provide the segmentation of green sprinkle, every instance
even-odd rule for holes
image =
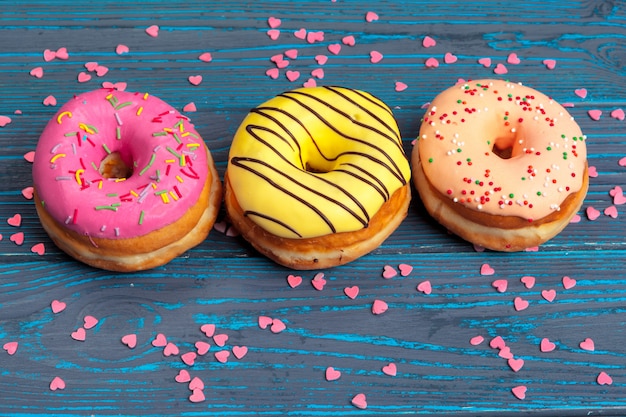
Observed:
[[[108,100],[111,105],[115,108],[116,107],[118,103],[118,99],[114,96],[113,96],[108,99]]]
[[[119,206],[110,205],[108,206],[96,206],[95,209],[98,210],[106,210],[117,211],[117,207]]]
[[[509,196],[509,198],[514,198],[514,194],[512,193],[510,193]]]
[[[92,161],[91,164],[92,168],[94,168],[94,170],[99,171],[99,169],[94,161]]]
[[[552,149],[549,145],[546,149],[549,151],[553,150]]]
[[[167,132],[161,131],[157,131],[159,132],[155,132],[151,135],[154,137],[163,136],[167,136]]]
[[[154,195],[161,195],[167,193],[167,190],[162,190],[155,192]]]
[[[541,191],[538,191],[537,194],[537,196],[541,196],[542,195]]]
[[[105,195],[108,197],[116,197],[119,195],[116,193],[109,193]]]
[[[458,99],[460,100],[457,100],[457,103],[460,104],[462,103],[462,100]]]
[[[462,151],[462,149],[461,148],[457,148],[457,153],[461,153]]]
[[[66,137],[75,136],[78,132],[74,131],[75,132],[68,132],[63,135]]]
[[[84,125],[95,133],[98,133],[98,129],[94,126],[89,124],[86,124]]]
[[[177,143],[179,143],[179,144],[183,142],[181,140],[177,133],[173,133],[173,135]]]
[[[116,128],[116,138],[117,140],[121,140],[121,130],[119,126],[117,127]]]
[[[129,102],[124,102],[120,104],[115,106],[115,109],[118,110],[125,107],[129,106],[133,104],[132,102],[128,101]]]
[[[156,158],[156,154],[153,153],[149,162],[139,173],[140,176],[144,174],[153,164]]]
[[[145,214],[143,210],[140,213],[138,224],[141,225],[143,224]]]
[[[112,153],[108,146],[104,143],[102,145],[104,149],[107,153],[107,154],[111,154]]]
[[[428,161],[430,163],[434,162],[433,161],[433,158],[429,158]]]

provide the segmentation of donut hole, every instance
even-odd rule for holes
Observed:
[[[500,137],[495,140],[492,149],[492,153],[502,159],[510,159],[522,154],[523,154],[523,150],[521,144],[518,140],[516,135],[511,135],[513,136]]]
[[[133,171],[131,166],[127,165],[123,160],[119,152],[112,152],[105,157],[101,162],[99,167],[99,171],[101,175],[105,178],[109,178],[124,179],[128,178],[132,175]]]

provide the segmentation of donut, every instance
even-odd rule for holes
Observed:
[[[36,148],[33,165],[34,198],[37,212],[43,227],[57,246],[72,257],[94,267],[114,271],[126,272],[150,269],[164,264],[202,242],[211,230],[221,203],[221,183],[209,150],[189,119],[160,99],[146,93],[134,93],[103,88],[77,95],[61,107],[44,128]]]
[[[279,264],[293,269],[307,270],[331,267],[347,263],[376,249],[400,224],[407,214],[410,197],[410,169],[397,124],[389,107],[380,100],[367,92],[341,87],[305,87],[281,93],[252,110],[245,118],[234,135],[224,180],[226,212],[233,225],[254,248]]]
[[[468,82],[460,82],[439,94],[430,104],[424,116],[411,157],[414,184],[428,213],[451,232],[476,245],[497,251],[512,252],[536,247],[552,238],[562,231],[581,207],[588,188],[586,137],[572,117],[563,106],[540,92],[519,83],[493,79],[482,79]]]

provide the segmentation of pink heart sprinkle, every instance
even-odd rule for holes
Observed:
[[[453,54],[449,52],[444,55],[444,62],[447,64],[452,64],[456,62],[457,62],[458,59],[457,56],[453,55]]]
[[[520,311],[524,310],[529,307],[529,302],[526,300],[525,300],[518,296],[519,297],[515,297],[514,302],[514,307],[516,311]]]
[[[484,276],[494,275],[495,271],[489,264],[486,263],[482,265],[480,269],[480,274]]]
[[[486,68],[490,67],[492,63],[491,58],[487,58],[489,57],[485,58],[480,58],[478,61],[478,63],[482,65]]]
[[[30,151],[26,153],[23,156],[26,161],[32,163],[34,160],[35,155],[35,151]]]
[[[370,23],[374,21],[377,21],[379,18],[378,14],[372,11],[368,11],[365,16],[365,20]]]
[[[66,60],[69,58],[69,54],[66,47],[62,47],[58,49],[57,50],[55,54],[58,59]]]
[[[592,120],[598,121],[601,117],[602,115],[602,111],[597,109],[592,109],[587,112],[589,116]]]
[[[286,328],[286,324],[285,326],[284,322],[279,319],[273,319],[272,322],[270,329],[271,332],[276,334],[281,332],[285,330]]]
[[[267,32],[267,34],[270,38],[272,40],[276,40],[278,39],[280,35],[280,31],[277,29],[269,29]]]
[[[230,351],[226,350],[222,350],[224,351],[219,351],[214,354],[215,357],[217,361],[221,363],[225,363],[227,362],[229,357],[230,357]]]
[[[215,334],[216,326],[213,324],[203,324],[200,328],[200,329],[207,337],[211,337]]]
[[[268,26],[273,29],[276,28],[278,28],[281,24],[282,23],[281,19],[272,16],[268,18]]]
[[[552,70],[556,67],[556,60],[552,59],[546,59],[544,60],[543,61],[544,66],[545,65],[547,69]]]
[[[220,347],[226,346],[225,345],[227,341],[228,341],[229,337],[227,334],[217,334],[213,336],[213,340],[216,345]]]
[[[492,287],[494,287],[498,292],[502,293],[506,292],[508,285],[508,281],[505,279],[500,279],[492,282]]]
[[[514,372],[518,372],[524,365],[524,360],[520,358],[519,359],[511,358],[507,360],[507,362],[509,366]]]
[[[618,217],[618,213],[617,208],[613,205],[608,207],[604,210],[604,214],[608,216],[613,218],[617,218]]]
[[[287,281],[289,285],[291,288],[295,288],[302,284],[302,277],[293,275],[290,274],[287,278]]]
[[[534,287],[535,283],[535,277],[531,276],[523,276],[520,280],[525,286],[528,289],[530,289]]]
[[[367,402],[366,397],[363,393],[359,393],[352,398],[351,402],[354,407],[361,409],[366,409],[367,407]]]
[[[300,76],[300,72],[298,71],[291,71],[291,70],[286,72],[286,78],[291,82],[293,82],[297,80]]]
[[[504,64],[500,63],[498,63],[494,69],[493,72],[498,75],[503,75],[508,73],[508,70]]]
[[[322,31],[311,31],[313,32],[308,32],[306,36],[306,39],[308,43],[312,44],[316,42],[320,42],[324,40],[324,32]]]
[[[612,385],[613,381],[613,380],[606,372],[603,371],[598,374],[596,380],[599,385]]]
[[[135,334],[127,334],[122,337],[121,340],[122,343],[131,349],[135,348],[137,344],[137,335]]]
[[[516,65],[520,63],[521,61],[517,55],[516,53],[512,53],[508,55],[507,59],[507,63],[514,65]]]
[[[277,79],[279,75],[279,69],[277,68],[271,68],[267,70],[266,70],[265,74],[271,78],[273,79]]]
[[[42,67],[38,67],[34,68],[28,73],[32,76],[36,78],[42,78],[44,72]]]
[[[554,289],[550,289],[548,290],[542,290],[541,293],[542,297],[549,302],[553,302],[556,297],[556,292]]]
[[[579,223],[581,220],[581,216],[579,214],[575,214],[570,221],[570,223],[575,224],[575,223]]]
[[[400,92],[406,90],[408,86],[404,83],[399,81],[395,83],[395,91]]]
[[[325,377],[327,381],[333,381],[338,380],[341,376],[341,372],[337,370],[336,370],[332,367],[327,367],[325,373]]]
[[[590,338],[586,338],[586,339],[581,342],[580,341],[579,347],[584,350],[589,351],[595,351],[595,345],[594,341]]]
[[[84,66],[87,70],[91,72],[95,71],[98,66],[98,63],[96,62],[86,62],[84,65]]]
[[[427,295],[430,295],[432,292],[432,286],[430,281],[426,280],[418,284],[417,289],[419,291]]]
[[[56,52],[48,49],[45,49],[43,55],[44,60],[45,62],[49,62],[55,59],[56,57]]]
[[[53,313],[56,314],[62,312],[66,307],[66,303],[58,300],[53,300],[51,303],[51,308]]]
[[[298,50],[296,49],[289,49],[284,52],[284,55],[289,58],[295,60],[298,56]]]
[[[203,62],[211,62],[212,60],[212,55],[210,52],[206,52],[199,55],[198,59]]]
[[[185,364],[189,366],[193,366],[197,357],[197,356],[196,352],[186,352],[185,354],[181,355],[181,359]]]
[[[613,189],[616,190],[615,194],[613,196],[613,204],[618,205],[622,205],[626,203],[626,195],[625,197],[621,188],[621,187],[618,186]],[[619,191],[618,193],[617,191],[618,189]]]
[[[196,86],[200,84],[202,82],[203,78],[201,75],[197,75],[193,76],[189,76],[188,78],[188,80],[192,85]]]
[[[105,66],[100,65],[96,67],[95,71],[97,76],[100,77],[101,77],[107,74],[109,70],[109,68]]]
[[[13,216],[7,219],[7,223],[11,226],[15,227],[19,227],[21,224],[22,218],[20,214],[18,213]]]
[[[370,61],[375,64],[376,63],[380,62],[383,58],[383,56],[380,52],[376,51],[371,51],[370,54]]]
[[[43,104],[46,106],[55,106],[57,105],[57,101],[55,97],[53,95],[49,95],[43,100]]]
[[[411,265],[402,263],[398,265],[398,268],[400,272],[400,275],[404,277],[408,276],[413,271],[413,267]]]
[[[378,299],[373,302],[372,307],[372,313],[376,315],[382,314],[386,312],[388,309],[388,305],[385,301],[379,300]]]
[[[610,114],[611,117],[621,121],[622,119],[623,121],[626,117],[626,115],[623,109],[619,108],[618,109],[612,110]]]
[[[33,199],[34,189],[32,186],[28,186],[30,187],[26,187],[20,191],[25,199],[29,200]]]
[[[152,342],[152,345],[155,347],[165,347],[167,344],[167,340],[165,336],[161,333],[159,333]]]
[[[88,330],[96,326],[99,321],[98,320],[98,319],[90,315],[88,315],[83,318],[84,323],[83,327]]]
[[[327,282],[324,277],[324,273],[317,273],[312,280],[311,283],[314,288],[319,291],[322,291]]]
[[[23,244],[24,240],[24,234],[23,232],[19,232],[13,234],[9,237],[10,241],[14,243],[19,246],[20,246]]]
[[[439,62],[436,58],[432,57],[429,57],[425,62],[425,66],[429,68],[436,68],[439,66]]]
[[[595,166],[589,166],[588,169],[588,173],[589,177],[594,178],[598,177],[598,175],[597,170]]]
[[[18,342],[14,341],[10,342],[8,342],[3,345],[3,349],[10,355],[14,355],[16,352],[18,348]]]
[[[163,355],[167,357],[171,356],[175,356],[179,354],[179,349],[174,343],[170,342],[168,342],[164,348],[163,351]]]
[[[210,349],[211,345],[209,343],[202,341],[196,341],[194,345],[197,351],[197,354],[201,356],[207,354]]]
[[[341,49],[342,48],[340,44],[329,44],[327,48],[329,52],[330,52],[335,55],[337,55],[340,53]]]
[[[428,48],[436,46],[436,42],[433,38],[429,36],[425,36],[423,39],[422,43],[423,47]]]
[[[342,43],[348,46],[354,46],[356,42],[354,36],[350,35],[349,35],[342,38]]]
[[[499,351],[498,356],[505,359],[509,359],[513,358],[513,355],[510,348],[511,347],[505,346]]]
[[[194,389],[189,397],[189,401],[193,403],[197,403],[205,401],[206,399],[204,392],[200,389]]]
[[[186,383],[190,381],[191,381],[191,377],[188,371],[184,369],[181,369],[175,378],[175,381],[179,383]]]
[[[197,108],[194,102],[190,102],[183,107],[183,111],[186,112],[196,112],[197,110]]]
[[[393,267],[389,265],[385,265],[383,268],[382,278],[389,279],[394,277],[397,276],[397,271]]]
[[[4,127],[9,124],[10,124],[12,120],[10,117],[2,115],[0,115],[0,127]]]
[[[50,390],[54,391],[59,390],[64,390],[66,386],[65,381],[61,378],[57,376],[58,377],[54,377],[49,386]]]
[[[245,346],[234,346],[232,350],[235,357],[240,360],[241,359],[246,356],[248,352],[248,348]]]
[[[489,343],[490,347],[494,349],[503,349],[506,345],[504,339],[500,336],[495,336]]]
[[[317,83],[315,79],[313,78],[309,78],[308,80],[303,83],[303,87],[307,87],[309,88],[316,87],[317,85]]]
[[[626,167],[626,157],[621,158],[618,162],[618,165],[624,167]]]
[[[192,391],[195,390],[202,390],[206,387],[202,379],[198,377],[194,377],[194,378],[190,380],[188,385],[188,389]]]
[[[585,99],[588,93],[586,89],[584,88],[580,88],[582,89],[575,89],[574,91],[575,95],[579,97]]]
[[[355,299],[358,295],[359,293],[359,287],[357,286],[352,286],[350,287],[345,287],[344,289],[344,293],[347,297],[351,299]]]
[[[555,343],[551,342],[548,338],[543,338],[540,343],[540,351],[543,352],[549,352],[553,351],[556,347]]]
[[[103,82],[101,87],[108,89],[114,89],[119,91],[123,91],[127,88],[127,83],[123,82],[118,82],[114,83],[108,82]]]
[[[116,47],[115,51],[117,55],[120,55],[125,54],[129,52],[129,47],[123,44],[118,44]]]
[[[396,376],[397,374],[397,367],[395,363],[390,363],[387,365],[382,367],[382,372],[387,375],[390,376]]]
[[[271,317],[263,316],[259,316],[258,319],[258,325],[261,329],[265,329],[269,326],[273,324],[273,320]]]
[[[586,214],[588,218],[588,219],[592,221],[597,219],[600,215],[601,214],[600,211],[591,206],[588,206],[586,210]]]
[[[316,78],[319,79],[323,79],[325,74],[324,75],[324,70],[321,68],[317,68],[312,71],[311,70],[311,75]]]
[[[521,385],[515,387],[511,389],[512,392],[515,397],[521,400],[525,399],[527,390],[527,386]]]
[[[315,57],[315,61],[319,64],[317,65],[323,65],[327,62],[328,58],[327,56],[323,55],[316,55]]]
[[[480,345],[480,344],[484,342],[484,337],[480,335],[479,335],[472,337],[470,340],[470,344],[474,346]]]
[[[159,33],[159,26],[157,25],[152,25],[145,29],[145,31],[149,36],[153,37],[157,37]]]
[[[304,40],[306,37],[307,32],[306,29],[302,28],[301,29],[295,32],[294,31],[294,36],[299,39]]]
[[[80,341],[85,341],[86,337],[86,333],[85,329],[81,327],[82,328],[79,328],[75,331],[71,333],[71,337],[75,340]]]
[[[572,288],[576,286],[577,282],[576,280],[568,276],[564,276],[562,279],[562,284],[565,290],[566,289],[567,290]]]

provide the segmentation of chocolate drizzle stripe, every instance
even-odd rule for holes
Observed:
[[[312,193],[329,202],[334,204],[349,213],[365,227],[368,225],[368,221],[356,213],[351,209],[341,202],[329,197],[305,184],[303,184],[294,178],[279,170],[275,167],[264,161],[255,158],[237,157],[233,157],[230,162],[235,166],[246,170],[261,178],[277,189],[306,206],[316,213],[329,227],[332,233],[337,232],[331,221],[326,217],[320,209],[311,204],[295,193],[277,183],[267,176],[252,167],[245,164],[247,162],[260,165],[287,179],[292,183]]]
[[[294,229],[285,223],[277,219],[255,211],[247,211],[243,214],[246,216],[252,217],[253,216],[259,217],[272,222],[281,226],[287,230],[288,230],[297,236],[301,238],[303,236],[297,232],[298,231]]]
[[[297,149],[297,153],[299,157],[301,166],[306,166],[302,160],[302,153],[300,143],[288,128],[276,118],[266,112],[269,110],[277,112],[291,118],[301,124],[301,125],[307,132],[310,135],[308,131],[293,115],[281,109],[274,107],[259,107],[251,110],[251,113],[255,113],[270,120],[280,127],[289,137],[292,141],[289,141],[283,137],[277,132],[265,127],[254,125],[255,128],[264,129],[273,133],[290,146],[293,151],[294,147],[290,142],[294,144]],[[251,125],[246,126],[246,130],[252,135],[249,129]],[[254,134],[253,136],[258,139]]]
[[[384,201],[386,201],[391,197],[390,193],[388,189],[380,179],[376,177],[371,173],[359,166],[351,163],[348,163],[344,166],[348,166],[358,171],[363,173],[366,177],[370,177],[371,181],[366,178],[359,176],[353,172],[351,173],[362,181],[367,183],[373,188],[382,196]]]
[[[329,109],[342,116],[349,119],[354,123],[364,128],[374,132],[385,138],[400,147],[395,139],[372,127],[351,119],[349,115],[326,102],[322,101],[318,98],[306,93],[299,91],[293,91],[284,93],[279,96],[292,100],[312,114],[337,134],[345,138],[365,145],[375,150],[385,156],[389,163],[388,165],[383,161],[379,159],[371,159],[388,170],[403,186],[407,183],[400,169],[392,157],[379,147],[371,143],[358,138],[353,137],[339,130],[319,113],[304,102],[291,95],[301,95],[323,104]]]

